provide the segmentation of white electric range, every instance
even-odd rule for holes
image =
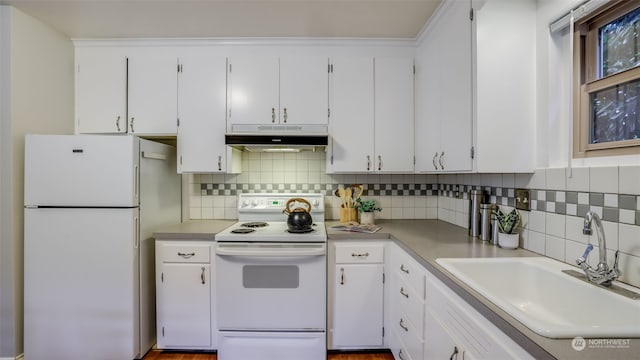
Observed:
[[[285,194],[254,194],[240,194],[238,200],[238,222],[216,235],[216,249],[215,270],[217,283],[218,359],[223,360],[269,359],[286,360],[326,360],[326,247],[327,237],[324,222],[324,194]],[[310,231],[290,233],[286,221],[289,216],[282,211],[290,198],[303,198],[311,204],[312,227]],[[290,204],[290,209],[298,206],[295,202]]]

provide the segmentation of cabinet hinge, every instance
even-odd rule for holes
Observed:
[[[416,158],[417,157],[413,156],[413,164],[415,167],[416,163]]]
[[[382,337],[386,336],[385,335],[385,329],[383,325],[382,330]]]
[[[181,71],[181,65],[179,64],[177,64],[177,72],[180,73]]]
[[[162,271],[161,276],[161,281],[163,284],[164,280],[164,274]]]
[[[382,273],[382,283],[384,284],[386,279],[385,274],[386,273]]]
[[[330,108],[328,108],[328,118],[330,118],[331,117]]]
[[[330,64],[330,73],[333,73],[334,71],[334,69],[333,64]]]
[[[233,64],[229,63],[229,73],[233,72],[232,71],[232,65]]]
[[[475,157],[475,149],[472,145],[470,152],[471,159],[474,159]]]
[[[330,158],[331,165],[333,165],[334,161],[334,158],[332,154]]]
[[[471,7],[469,16],[471,21],[475,20],[474,19],[474,9],[472,8]]]
[[[182,165],[183,160],[182,159],[182,154],[180,157],[180,164]]]
[[[77,71],[79,74],[80,70],[80,64],[78,64],[77,67]]]
[[[413,73],[415,76],[416,72],[416,67],[414,63],[413,68]]]
[[[165,329],[163,325],[162,330],[162,335],[164,338],[165,334]]]
[[[177,125],[179,128],[180,124],[180,120],[181,119],[177,118]]]

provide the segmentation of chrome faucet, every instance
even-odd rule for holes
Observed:
[[[597,233],[599,250],[599,262],[594,270],[586,261],[588,255],[593,249],[593,245],[589,244],[581,257],[576,260],[577,265],[581,267],[585,273],[588,280],[599,285],[610,286],[612,281],[616,280],[621,274],[618,266],[619,250],[615,251],[615,256],[613,268],[609,269],[607,258],[607,251],[605,235],[600,217],[596,213],[589,211],[586,215],[584,221],[583,234],[588,235],[593,235],[592,223],[595,223]]]

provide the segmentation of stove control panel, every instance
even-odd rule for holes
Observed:
[[[312,207],[312,211],[322,210],[324,207],[324,195],[319,193],[307,194],[302,194],[293,193],[289,194],[240,194],[238,201],[238,208],[240,212],[244,209],[261,210],[277,210],[281,211],[285,209],[286,203],[292,198],[302,198],[308,201]],[[296,202],[294,205],[291,205],[292,208],[299,207],[306,207],[306,204]]]

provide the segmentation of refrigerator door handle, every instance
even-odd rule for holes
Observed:
[[[138,249],[140,244],[140,225],[139,218],[137,215],[134,219],[135,225],[135,227],[134,232],[135,230],[134,239],[134,249]]]
[[[134,165],[134,198],[137,202],[139,199],[139,167],[136,163],[136,165]]]

